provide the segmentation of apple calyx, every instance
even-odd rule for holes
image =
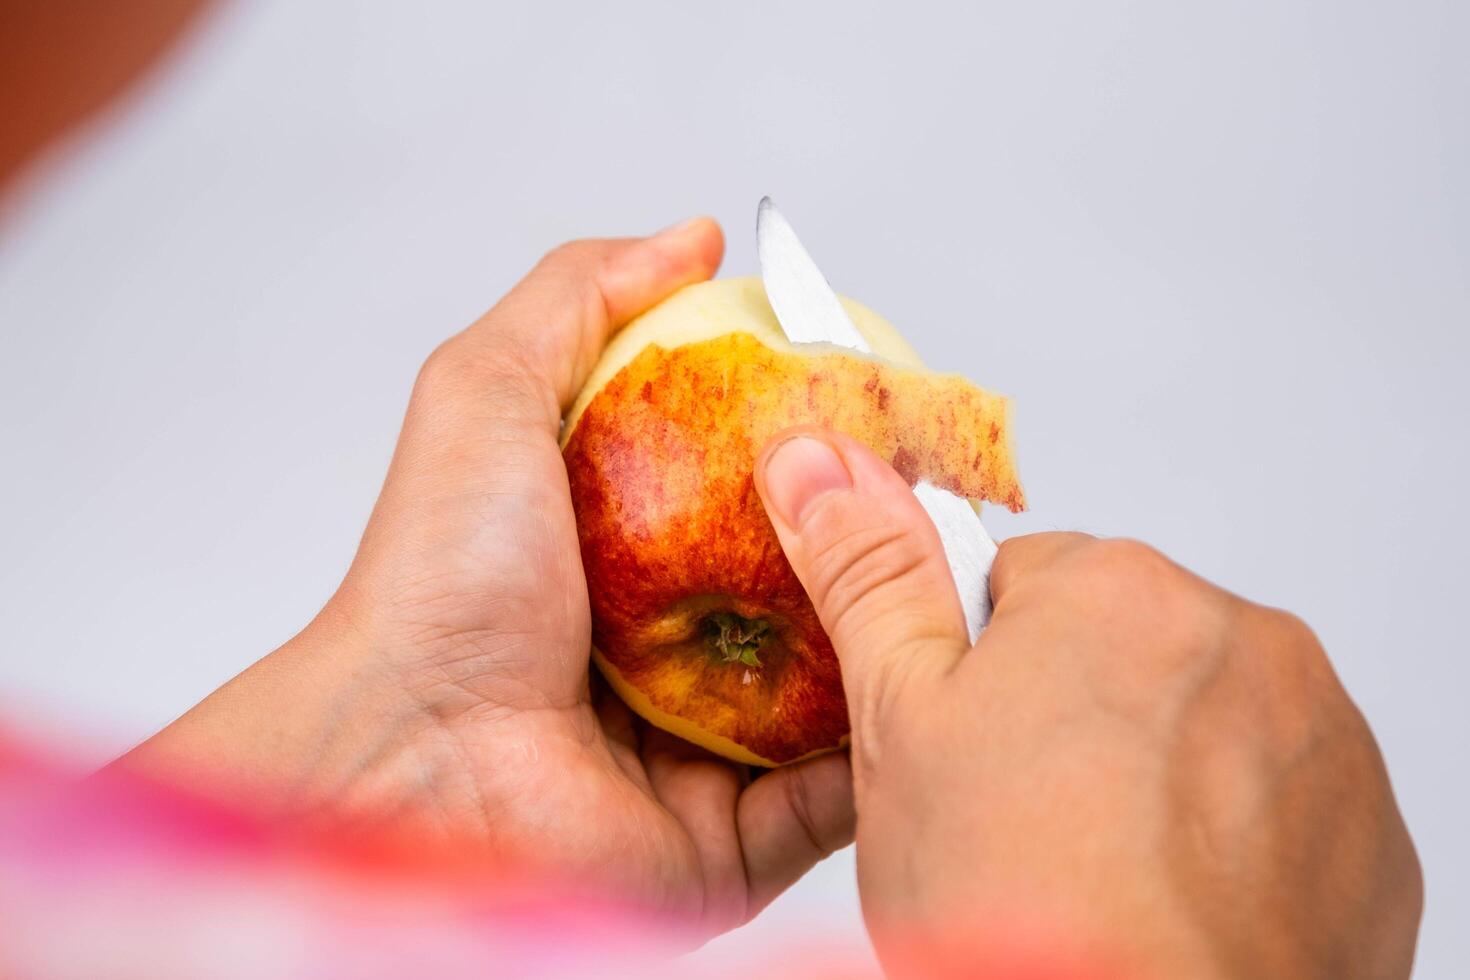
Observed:
[[[750,619],[728,612],[716,612],[705,618],[704,623],[708,645],[720,661],[727,663],[739,662],[747,666],[757,668],[762,666],[757,654],[770,635],[770,623],[763,619]]]

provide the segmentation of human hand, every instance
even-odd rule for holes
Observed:
[[[849,438],[814,432],[769,446],[757,464],[756,483],[784,547],[839,654],[852,724],[859,878],[865,915],[886,963],[899,968],[933,962],[936,950],[963,957],[1036,955],[1115,963],[1121,975],[1173,977],[1403,977],[1409,974],[1422,900],[1421,872],[1374,740],[1312,633],[1291,615],[1251,604],[1210,585],[1141,544],[1046,533],[1005,542],[992,571],[993,620],[972,650],[936,531],[908,487],[887,465]]]
[[[439,348],[421,369],[386,483],[354,561],[340,589],[303,633],[235,679],[126,759],[127,765],[174,772],[206,762],[288,813],[339,826],[391,827],[529,856],[555,872],[594,883],[618,897],[687,917],[706,935],[739,925],[853,833],[850,773],[845,753],[751,777],[750,772],[645,725],[589,676],[590,620],[573,512],[558,440],[560,420],[613,330],[680,287],[712,276],[724,250],[719,228],[697,219],[650,238],[577,242],[556,250],[480,321]]]

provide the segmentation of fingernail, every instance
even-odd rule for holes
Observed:
[[[820,439],[807,436],[796,436],[780,444],[767,459],[764,472],[767,501],[778,517],[791,528],[799,528],[804,514],[813,501],[828,491],[852,488],[851,476],[841,458],[829,444]]]
[[[656,233],[650,237],[657,238],[670,238],[677,237],[704,220],[700,217],[694,217],[669,226]]]

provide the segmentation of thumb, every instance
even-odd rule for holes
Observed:
[[[958,659],[969,645],[961,606],[936,529],[908,485],[886,462],[852,438],[819,430],[790,430],[769,443],[756,464],[755,483],[787,558],[811,600],[839,658],[855,738],[865,738],[868,727],[884,722],[873,717],[876,705],[890,706],[902,688],[927,675],[936,679]]]

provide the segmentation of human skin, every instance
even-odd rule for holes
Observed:
[[[655,239],[580,242],[558,249],[482,320],[435,352],[421,371],[388,479],[351,570],[322,612],[301,632],[118,763],[287,817],[330,827],[406,834],[422,847],[434,840],[538,859],[550,870],[587,881],[615,898],[670,911],[705,936],[742,923],[828,852],[851,842],[853,818],[847,758],[839,754],[758,778],[646,726],[589,677],[587,602],[566,480],[556,440],[559,421],[610,331],[686,283],[709,277],[719,264],[724,242],[714,222],[696,220]],[[0,6],[0,195],[53,142],[119,96],[161,58],[207,4],[199,0],[90,4],[22,0]]]
[[[751,772],[643,724],[589,676],[590,618],[572,506],[558,439],[560,420],[612,330],[684,284],[708,278],[719,264],[724,242],[715,222],[699,218],[651,238],[577,242],[556,250],[482,319],[432,353],[419,375],[384,487],[344,582],[309,626],[122,760],[123,765],[249,800],[287,819],[366,833],[382,832],[527,860],[616,899],[667,912],[703,936],[740,925],[826,854],[849,843],[853,833],[850,770],[845,754],[833,754],[752,778]]]
[[[718,226],[703,219],[651,239],[576,242],[555,251],[485,318],[437,350],[422,369],[386,485],[348,576],[311,625],[117,763],[316,826],[407,834],[417,843],[483,844],[490,853],[538,858],[551,871],[585,880],[615,898],[670,911],[705,936],[730,928],[753,915],[823,855],[850,842],[854,826],[846,756],[836,755],[751,780],[751,774],[645,726],[588,676],[588,607],[565,476],[556,440],[559,421],[610,331],[684,284],[712,275],[724,246]],[[160,59],[207,4],[197,0],[82,5],[25,0],[0,6],[0,194],[52,142],[114,100]]]
[[[147,72],[211,6],[203,0],[128,0],[124,2],[92,3],[69,0],[0,0],[0,121],[0,192],[43,148],[102,109]]]
[[[212,777],[291,818],[342,829],[407,830],[414,840],[515,851],[621,899],[666,910],[708,935],[739,924],[855,831],[864,914],[886,965],[899,974],[1002,960],[1011,968],[1060,976],[1407,976],[1422,899],[1420,871],[1375,744],[1311,633],[1294,618],[1223,593],[1139,544],[1052,533],[1006,541],[993,571],[994,620],[972,650],[936,533],[903,478],[850,437],[803,430],[780,434],[756,461],[755,482],[781,543],[835,646],[851,716],[854,768],[838,753],[759,776],[642,724],[589,677],[590,619],[557,425],[611,329],[683,284],[711,275],[722,250],[717,226],[697,220],[650,239],[575,243],[556,251],[482,320],[437,350],[422,369],[383,492],[346,579],[314,623],[125,759],[123,764],[206,786]]]
[[[865,916],[885,963],[896,972],[928,972],[987,961],[1074,963],[1055,974],[1166,977],[1402,978],[1409,975],[1422,903],[1421,871],[1373,738],[1310,630],[1290,614],[1252,604],[1205,582],[1142,544],[1061,532],[1005,541],[992,571],[993,620],[972,648],[936,532],[905,482],[861,444],[842,436],[808,430],[776,438],[758,461],[755,481],[784,548],[834,642],[851,714],[859,880]]]
[[[1406,977],[1422,905],[1422,875],[1373,740],[1309,631],[1293,617],[1228,596],[1139,544],[1046,534],[1004,543],[993,574],[994,622],[971,650],[934,531],[902,480],[850,439],[816,434],[816,439],[775,439],[756,469],[756,483],[787,553],[834,641],[853,719],[862,903],[880,952],[895,971],[970,972],[998,962],[1013,976],[1095,975],[1103,962],[1135,976]],[[843,754],[820,758],[758,777],[644,726],[589,680],[587,603],[555,429],[610,330],[684,283],[712,275],[722,249],[717,227],[700,221],[652,240],[578,243],[555,252],[495,310],[435,354],[422,370],[387,483],[347,579],[311,625],[126,758],[121,764],[219,785],[292,817],[343,827],[387,827],[538,852],[567,873],[586,873],[622,897],[681,912],[706,934],[740,923],[853,833],[853,780]],[[30,0],[1,8],[0,191],[43,146],[108,101],[171,44],[201,5],[190,0],[75,6]]]

